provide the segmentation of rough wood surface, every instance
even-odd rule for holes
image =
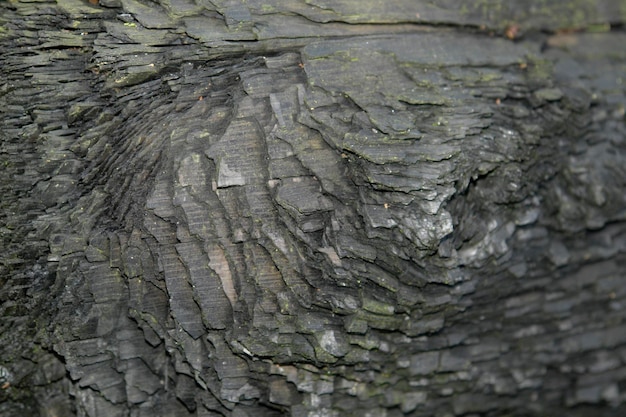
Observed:
[[[0,2],[0,236],[0,416],[308,416],[618,416],[626,413],[626,77],[626,1],[400,1],[312,0],[308,1],[104,0],[15,0]]]

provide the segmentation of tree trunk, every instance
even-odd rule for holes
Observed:
[[[626,412],[626,137],[625,133],[626,1],[369,1],[89,0],[15,0],[0,3],[0,131],[1,253],[0,416],[309,416],[618,416]]]

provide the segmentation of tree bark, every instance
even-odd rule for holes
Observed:
[[[626,192],[625,1],[462,2],[321,0],[302,2],[261,1],[16,0],[0,3],[0,132],[1,252],[0,416],[90,416],[463,416],[622,415],[626,409]]]

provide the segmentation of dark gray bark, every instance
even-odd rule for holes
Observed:
[[[438,2],[321,1],[283,2],[101,0],[98,5],[75,0],[31,1],[0,2],[1,226],[0,415],[67,416],[462,416],[622,415],[626,409],[626,258],[625,69],[625,1],[519,2]]]

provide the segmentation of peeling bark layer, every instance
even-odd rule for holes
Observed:
[[[0,4],[0,67],[2,234],[1,268],[0,415],[155,416],[458,416],[621,415],[626,409],[626,333],[625,112],[626,34],[620,29],[626,15],[624,1],[518,2],[514,4],[401,1],[393,5],[375,1],[246,2],[185,0],[15,1]]]

